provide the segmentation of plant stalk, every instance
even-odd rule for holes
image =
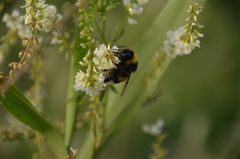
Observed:
[[[75,76],[78,70],[77,69],[76,65],[78,62],[74,56],[71,56],[70,65],[69,81],[68,86],[67,100],[66,111],[66,115],[65,132],[65,145],[68,149],[71,143],[72,138],[75,126],[75,120],[76,120],[78,96],[75,92],[76,92],[73,87],[74,86]]]

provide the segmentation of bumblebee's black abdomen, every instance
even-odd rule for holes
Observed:
[[[131,63],[133,64],[126,65],[125,68],[126,71],[131,72],[131,73],[136,71],[138,66],[138,63]]]
[[[105,77],[104,82],[104,83],[111,82],[115,83],[119,83],[127,80],[130,74],[127,72],[121,71],[123,70],[114,69]]]

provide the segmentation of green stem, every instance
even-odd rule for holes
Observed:
[[[77,100],[78,96],[76,93],[76,92],[73,87],[74,85],[75,80],[75,76],[78,70],[77,69],[76,65],[78,62],[74,56],[71,56],[70,70],[69,77],[68,91],[67,98],[66,115],[65,135],[65,145],[68,149],[69,148],[72,138],[74,129],[75,127],[75,123],[77,111]]]
[[[79,68],[79,62],[83,57],[85,54],[82,53],[86,52],[87,51],[80,47],[80,45],[79,45],[82,41],[79,36],[80,30],[78,27],[75,31],[74,35],[75,37],[74,44],[74,48],[70,51],[72,51],[70,62],[70,68],[69,79],[67,97],[66,111],[65,134],[65,141],[64,141],[66,148],[69,148],[72,138],[75,127],[75,124],[76,118],[79,102],[80,96],[81,98],[83,94],[79,93],[74,90],[75,76]]]

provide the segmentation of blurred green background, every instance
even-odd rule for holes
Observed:
[[[240,84],[240,0],[209,0],[206,4],[204,11],[201,16],[201,23],[205,26],[203,30],[204,34],[204,39],[202,39],[201,49],[196,49],[191,55],[187,56],[179,57],[173,62],[164,75],[158,87],[161,95],[155,103],[142,108],[142,109],[114,141],[103,155],[101,159],[146,159],[151,151],[151,145],[155,138],[141,132],[141,126],[145,123],[150,123],[159,118],[165,119],[164,133],[167,135],[164,145],[168,150],[167,159],[240,159]],[[45,98],[43,111],[49,120],[53,120],[59,123],[63,122],[65,117],[65,101],[68,73],[68,62],[65,61],[64,55],[57,53],[52,48],[49,53],[45,71],[46,79],[44,86],[46,89],[45,95],[50,94],[50,98]],[[138,17],[139,25],[128,27],[126,34],[121,40],[122,44],[133,47],[137,44],[137,36],[147,27],[148,23],[152,21],[157,12],[163,7],[167,0],[150,0],[149,4],[147,4],[142,15]],[[31,158],[28,152],[32,152],[32,145],[27,141],[11,143],[0,142],[0,159],[10,158],[17,159],[21,158],[26,159]],[[48,1],[60,7],[63,3],[63,0]],[[4,27],[1,23],[0,28],[2,34]],[[9,8],[8,12],[12,11],[13,8]],[[75,144],[81,141],[76,139]],[[53,73],[58,71],[58,76]]]

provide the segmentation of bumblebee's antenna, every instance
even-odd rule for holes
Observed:
[[[123,89],[120,95],[122,96],[124,93],[126,89],[130,79],[131,75],[131,73],[128,77]]]

